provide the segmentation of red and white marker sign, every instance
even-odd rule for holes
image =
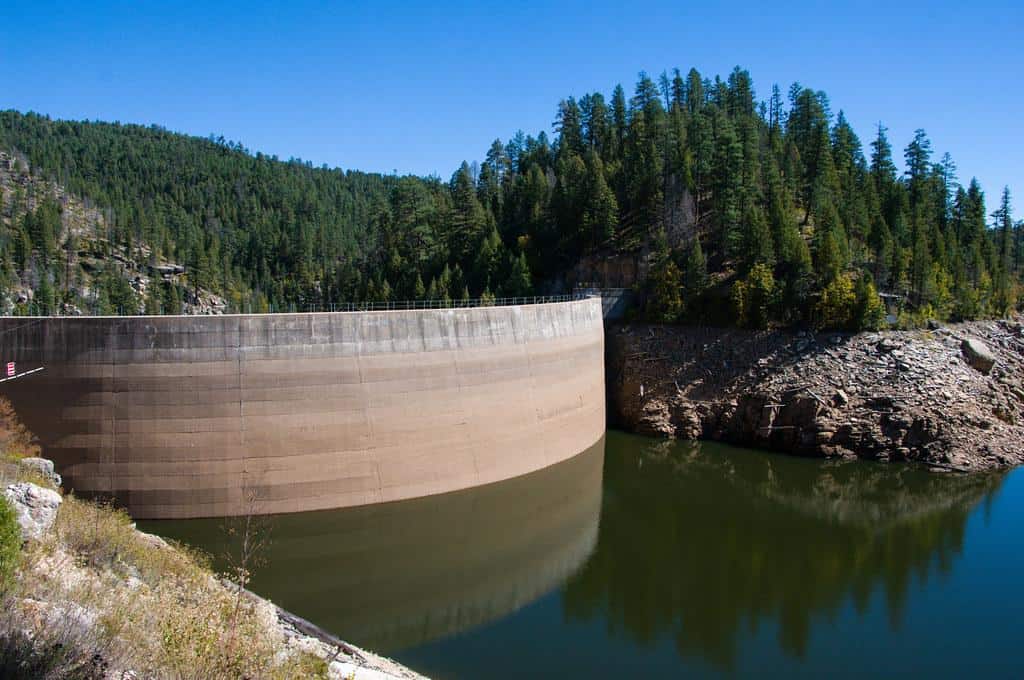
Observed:
[[[15,366],[15,362],[7,362],[6,373],[8,377],[14,376],[16,372]]]

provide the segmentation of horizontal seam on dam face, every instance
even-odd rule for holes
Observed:
[[[338,449],[332,443],[326,450],[295,453],[290,455],[270,454],[259,456],[241,454],[236,456],[215,458],[204,457],[200,454],[192,456],[183,455],[173,462],[157,461],[122,462],[115,465],[121,469],[123,475],[127,477],[139,476],[138,468],[149,468],[152,475],[182,477],[194,476],[195,472],[177,469],[182,462],[209,468],[227,467],[250,458],[262,458],[266,463],[264,472],[290,469],[291,465],[303,462],[307,459],[324,464],[331,463],[348,467],[366,462],[369,449]],[[481,436],[475,444],[486,445],[489,450],[511,445],[521,445],[516,431],[512,430],[504,434],[497,434],[493,431]],[[401,444],[378,444],[373,447],[379,456],[401,452]],[[575,413],[562,412],[540,420],[556,424],[559,419],[576,415]],[[316,467],[311,474],[324,475],[323,467]],[[579,410],[595,410],[600,407],[596,404]],[[446,447],[454,453],[462,447],[456,447]],[[95,467],[104,467],[108,464],[92,463]],[[436,439],[431,442],[435,445],[445,440]],[[452,436],[451,441],[457,440],[458,436]],[[152,450],[149,446],[143,450]]]
[[[264,512],[291,512],[374,503],[458,490],[525,474],[576,456],[604,434],[604,341],[600,299],[516,307],[272,315],[53,318],[22,328],[24,318],[0,320],[11,361],[45,366],[44,379],[9,383],[11,401],[65,475],[67,485],[87,493],[112,493],[137,518],[212,516],[243,513],[244,487],[255,486],[266,496]]]

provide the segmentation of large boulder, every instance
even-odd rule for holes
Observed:
[[[60,487],[62,480],[61,476],[55,472],[53,461],[45,458],[37,457],[27,457],[19,460],[18,464],[24,468],[33,472],[53,483],[55,487]]]
[[[961,350],[968,364],[983,374],[989,374],[995,363],[996,359],[994,355],[984,342],[976,338],[963,338],[961,345]]]
[[[3,493],[14,510],[24,540],[39,539],[48,531],[55,521],[62,498],[58,492],[27,482],[19,482],[8,486]]]

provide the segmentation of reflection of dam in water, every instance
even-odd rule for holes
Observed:
[[[498,483],[431,497],[348,509],[275,516],[270,519],[270,543],[263,566],[257,567],[251,588],[281,606],[355,642],[383,652],[405,648],[473,628],[512,612],[565,582],[589,557],[596,544],[601,503],[604,438],[584,453],[540,471]],[[140,528],[185,541],[217,555],[223,554],[226,540],[219,520],[205,520],[147,522]]]
[[[593,444],[605,430],[603,332],[600,298],[519,306],[404,311],[186,317],[106,317],[0,318],[4,357],[24,370],[43,366],[45,370],[5,384],[3,390],[72,489],[81,495],[113,495],[136,519],[236,515],[247,510],[243,497],[252,489],[259,496],[258,513],[280,513],[344,507],[412,498],[485,484],[525,474],[566,459]]]

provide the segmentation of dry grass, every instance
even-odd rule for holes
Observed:
[[[83,501],[69,494],[65,496],[55,526],[57,539],[64,549],[75,556],[83,565],[99,570],[109,570],[120,576],[138,579],[150,585],[155,585],[166,578],[193,579],[208,573],[208,560],[206,556],[182,546],[170,546],[160,539],[138,532],[127,513],[108,504]]]
[[[276,623],[276,613],[269,604],[244,598],[221,584],[210,571],[208,557],[135,530],[129,515],[119,509],[65,495],[53,529],[42,540],[31,542],[21,549],[12,585],[0,590],[0,678],[80,679],[123,677],[128,669],[137,677],[200,680],[228,678],[278,679],[327,677],[327,662],[310,652],[287,645]],[[29,481],[52,488],[51,483],[17,463],[18,459],[40,454],[33,435],[22,425],[6,399],[0,398],[0,482]]]
[[[116,669],[130,669],[142,677],[182,679],[247,678],[326,678],[327,664],[314,655],[286,648],[272,607],[238,598],[211,574],[203,557],[136,531],[124,512],[66,496],[53,531],[45,540],[27,546],[15,593],[6,604],[8,622],[18,620],[18,626],[8,626],[3,637],[23,653],[12,656],[24,659],[33,677],[99,677]],[[11,628],[31,631],[27,638]]]

